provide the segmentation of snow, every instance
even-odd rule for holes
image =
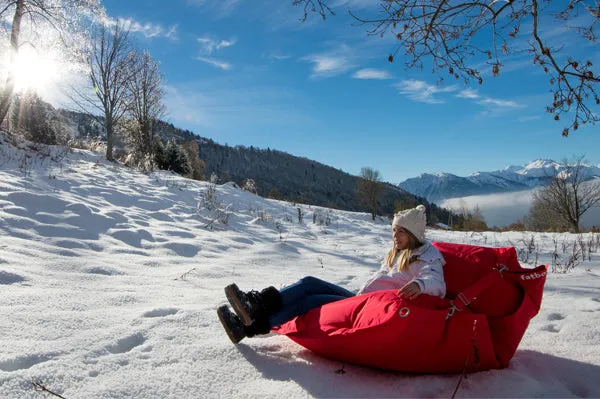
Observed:
[[[510,174],[505,172],[476,172],[467,177],[467,180],[477,185],[481,186],[490,185],[503,188],[509,189],[514,189],[514,187],[518,187],[519,183],[523,185],[532,184],[532,182],[522,182],[520,178],[521,175],[514,174]]]
[[[559,175],[564,172],[564,168],[561,164],[551,160],[544,159],[540,159],[529,163],[520,170],[516,171],[515,173],[525,176],[530,177],[548,178],[554,175],[554,171],[560,171]],[[582,176],[589,178],[600,176],[600,168],[588,164],[583,161],[581,170]]]
[[[282,336],[274,334],[245,340],[237,346],[230,343],[214,312],[225,300],[222,288],[234,281],[243,289],[259,289],[271,284],[279,288],[309,274],[355,290],[378,267],[391,243],[389,219],[370,220],[370,215],[264,199],[229,184],[216,186],[215,209],[208,210],[210,183],[193,181],[163,172],[145,174],[104,161],[100,154],[77,150],[68,153],[53,147],[48,157],[34,156],[30,150],[16,148],[0,139],[0,398],[50,397],[48,393],[35,392],[32,380],[67,398],[366,397],[452,397],[459,375],[422,375],[376,370],[320,358]],[[533,320],[509,368],[471,374],[462,382],[456,397],[600,397],[600,254],[592,253],[568,274],[549,273],[541,313]],[[534,240],[537,246],[525,266],[551,262],[555,244],[568,246],[579,237],[567,234],[525,233],[468,233],[428,229],[428,239],[496,246],[514,244],[525,257],[525,243]],[[298,223],[298,206],[305,214],[302,224]],[[315,212],[317,222],[329,216],[330,223],[312,223]],[[597,235],[587,234],[582,239],[593,240]]]

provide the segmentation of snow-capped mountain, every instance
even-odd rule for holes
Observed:
[[[489,172],[477,172],[465,177],[457,176],[449,173],[423,174],[417,177],[408,179],[400,183],[399,187],[411,193],[425,198],[430,201],[437,202],[451,198],[526,190],[547,184],[556,171],[560,173],[563,168],[560,164],[552,160],[538,159],[523,166],[511,165],[501,170]],[[583,165],[581,172],[586,179],[600,178],[600,166]]]

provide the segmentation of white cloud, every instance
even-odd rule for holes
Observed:
[[[348,45],[342,45],[337,48],[328,52],[310,55],[302,58],[302,60],[308,61],[313,63],[311,78],[324,78],[336,76],[344,73],[355,66],[357,57],[353,50]]]
[[[349,68],[348,64],[347,64],[345,59],[337,57],[332,57],[324,55],[316,55],[309,59],[315,64],[313,70],[315,75],[331,74],[335,74],[343,72]]]
[[[487,105],[496,107],[501,108],[520,108],[524,106],[516,102],[511,100],[503,100],[490,98],[486,98],[484,99],[476,102],[479,104],[488,106]]]
[[[482,106],[486,109],[479,115],[492,117],[494,116],[498,116],[510,109],[524,108],[524,105],[512,100],[505,100],[481,96],[476,90],[466,89],[459,92],[455,97],[465,99],[472,100],[477,104]],[[521,118],[520,121],[526,121]],[[531,116],[528,120],[532,120]]]
[[[387,71],[376,69],[368,68],[358,70],[354,73],[353,78],[360,79],[379,79],[377,80],[391,79],[391,75]]]
[[[283,60],[288,59],[292,57],[291,55],[274,54],[270,54],[266,56],[266,58],[271,59],[279,60]]]
[[[165,32],[162,26],[148,22],[143,24],[130,18],[121,20],[127,26],[131,32],[138,32],[142,33],[145,37],[150,38],[156,37],[161,35]]]
[[[483,111],[479,113],[479,116],[488,118],[505,116],[508,112],[516,110],[516,109],[525,108],[526,106],[515,101],[509,100],[505,100],[490,98],[484,98],[474,102],[485,107]]]
[[[236,42],[236,39],[226,40],[220,40],[211,38],[207,36],[199,37],[198,36],[197,40],[202,46],[201,52],[205,55],[196,57],[196,59],[214,66],[224,70],[231,70],[232,67],[231,63],[210,57],[212,53],[221,49],[233,46]]]
[[[150,22],[143,23],[135,20],[132,18],[120,18],[115,19],[108,17],[102,18],[102,23],[109,27],[116,25],[117,23],[121,24],[132,33],[140,33],[147,38],[155,38],[164,37],[173,40],[178,40],[177,33],[177,25],[174,25],[169,28],[165,28],[161,24],[157,24]]]
[[[179,38],[177,34],[177,31],[178,25],[173,25],[170,30],[166,33],[166,37],[174,40],[178,40]]]
[[[415,101],[433,104],[445,103],[445,101],[434,97],[436,94],[452,92],[457,90],[455,86],[446,87],[442,87],[431,85],[423,81],[411,79],[412,80],[404,80],[401,82],[394,85],[398,89],[400,93]]]
[[[208,57],[202,57],[200,56],[195,58],[198,60],[204,62],[224,70],[230,70],[232,69],[232,65],[230,63],[212,58]]]
[[[215,40],[211,38],[207,37],[198,37],[197,40],[202,46],[203,50],[206,54],[211,54],[215,51],[228,47],[232,46],[236,43],[236,39],[228,40]]]
[[[461,91],[455,96],[459,98],[470,99],[477,99],[481,97],[479,95],[476,90],[466,89]]]

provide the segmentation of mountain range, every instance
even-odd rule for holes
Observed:
[[[564,170],[564,166],[552,160],[544,159],[539,159],[522,166],[513,165],[497,171],[487,172],[476,172],[468,176],[464,177],[448,173],[428,174],[422,174],[417,177],[408,179],[398,184],[399,187],[415,195],[425,198],[429,201],[439,203],[447,199],[464,197],[476,195],[482,195],[530,190],[548,184],[555,172],[560,173]],[[596,166],[583,164],[581,171],[586,180],[600,179],[600,165]]]

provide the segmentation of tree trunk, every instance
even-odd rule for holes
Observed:
[[[374,192],[371,201],[371,206],[372,220],[376,220],[375,219],[377,215],[377,208],[376,195]]]
[[[152,122],[147,119],[141,124],[142,135],[144,142],[144,149],[145,155],[148,155],[152,153],[152,144],[153,140],[152,133],[152,127],[151,123]]]
[[[14,91],[14,67],[17,59],[19,48],[19,41],[21,22],[24,10],[25,0],[17,0],[15,12],[13,19],[11,33],[11,50],[10,63],[7,76],[5,88],[1,96],[0,103],[0,125],[2,124],[7,116],[12,100],[12,96]]]
[[[572,225],[574,233],[580,233],[579,225],[578,220],[573,220],[572,223]]]
[[[108,115],[106,113],[105,117],[106,125],[106,139],[107,143],[106,154],[106,158],[107,160],[112,162],[114,161],[113,152],[113,135],[113,123],[112,118]]]
[[[371,212],[372,220],[375,220],[376,214],[376,210],[371,204]]]

